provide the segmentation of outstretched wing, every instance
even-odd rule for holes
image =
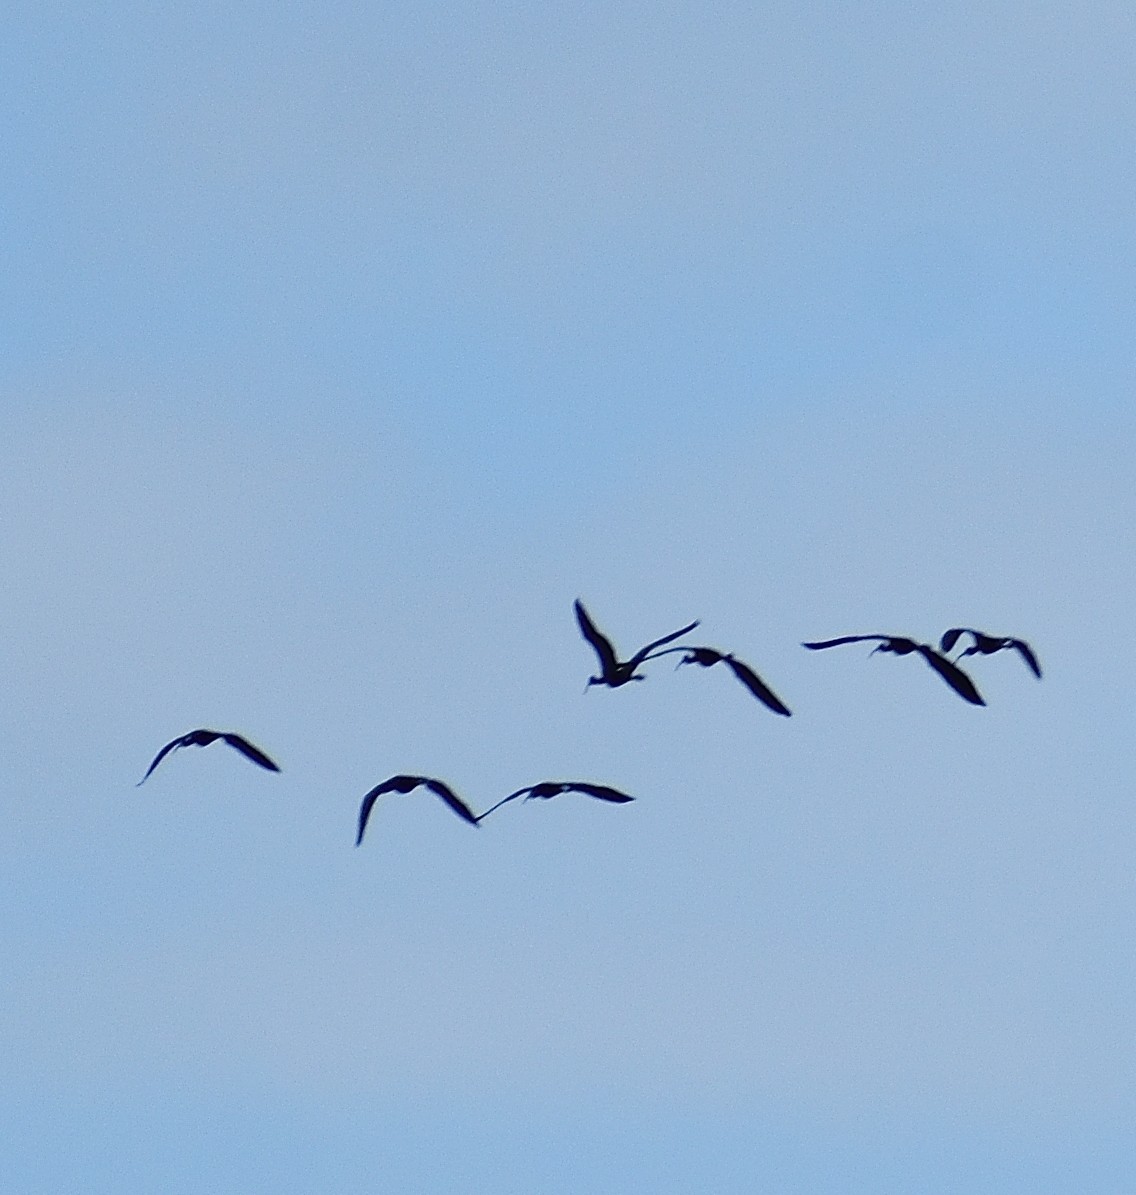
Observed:
[[[194,732],[178,737],[166,744],[157,754],[142,779],[136,786],[141,786],[152,773],[165,756],[174,750],[188,744],[192,739]]]
[[[877,641],[886,642],[892,637],[881,635],[855,635],[853,636],[845,636],[823,641],[805,642],[801,646],[811,650],[820,650],[850,643],[868,641]]]
[[[583,636],[595,651],[599,659],[601,671],[604,676],[610,675],[617,668],[617,658],[612,644],[598,629],[588,614],[581,601],[576,599],[574,606],[579,627]]]
[[[783,703],[749,666],[731,655],[726,655],[721,658],[731,669],[735,675],[750,691],[756,697],[772,711],[783,716],[791,716],[791,711]]]
[[[463,801],[446,785],[442,782],[434,779],[428,779],[424,781],[426,787],[438,796],[457,814],[472,825],[478,825],[478,819]]]
[[[1041,678],[1042,672],[1036,656],[1028,644],[1021,640],[1017,639],[1010,639],[1008,645],[1017,650],[1027,665],[1037,678]]]
[[[583,782],[566,782],[561,786],[563,791],[577,791],[591,797],[612,803],[631,803],[635,798],[611,787]]]
[[[233,733],[225,733],[220,736],[225,742],[239,751],[252,761],[265,769],[276,772],[280,772],[280,768],[263,752],[241,736]]]
[[[926,661],[944,680],[953,690],[970,703],[981,706],[986,704],[968,675],[955,664],[945,658],[926,645],[919,645],[917,649]]]
[[[519,797],[523,797],[527,800],[536,798],[548,799],[569,791],[577,791],[589,796],[612,803],[630,803],[634,798],[611,787],[584,782],[540,782],[514,791],[481,814],[478,821],[483,819],[501,806]]]
[[[363,798],[359,813],[356,846],[360,846],[372,810],[375,803],[380,796],[391,791],[411,791],[411,788],[425,782],[422,778],[400,776],[392,777],[373,788]],[[403,787],[406,783],[413,780],[417,783]]]
[[[636,666],[646,660],[651,652],[689,633],[700,625],[700,621],[696,620],[686,626],[646,645],[634,654],[630,662],[631,666]]]
[[[532,793],[541,786],[528,786],[511,793],[497,802],[475,819],[478,823],[490,814],[505,804],[523,795]]]

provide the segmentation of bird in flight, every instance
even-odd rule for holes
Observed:
[[[613,688],[619,687],[631,681],[645,679],[635,672],[655,648],[661,647],[690,632],[700,624],[697,620],[682,628],[647,644],[626,661],[619,661],[612,643],[598,630],[581,601],[576,599],[574,606],[579,628],[584,638],[596,652],[600,667],[600,675],[589,678],[588,685],[606,685]]]
[[[197,729],[175,739],[165,745],[158,753],[144,776],[137,786],[141,786],[168,753],[186,746],[207,746],[220,739],[243,754],[253,762],[270,771],[279,772],[280,768],[266,755],[242,736],[229,732],[219,732],[207,729]]]
[[[757,675],[750,667],[732,655],[707,647],[678,646],[657,652],[651,658],[682,652],[687,653],[677,666],[695,664],[707,668],[719,663],[725,663],[750,692],[775,713],[785,716],[792,716],[788,708]]]
[[[399,774],[392,777],[376,786],[364,796],[359,815],[356,847],[361,844],[372,809],[377,799],[388,792],[408,793],[419,787],[424,786],[441,798],[454,812],[472,825],[477,826],[478,819],[464,802],[444,782],[429,777]]]
[[[533,799],[549,799],[566,792],[579,792],[597,799],[618,804],[632,802],[634,798],[611,787],[583,782],[555,782],[547,781],[519,789],[505,797],[476,818],[479,822],[501,806],[508,802],[520,797],[527,801]]]
[[[846,636],[824,641],[805,643],[801,645],[811,650],[821,650],[844,644],[865,641],[877,641],[878,645],[871,654],[878,652],[906,655],[918,653],[956,693],[972,704],[984,706],[986,704],[969,676],[959,667],[926,644],[920,644],[909,638],[881,635]]]
[[[988,655],[1007,649],[1016,650],[1036,677],[1040,679],[1042,674],[1038,659],[1028,643],[1018,638],[992,636],[971,628],[952,628],[944,633],[940,641],[940,650],[944,653],[951,652],[961,636],[967,634],[973,637],[974,642],[959,654],[959,658],[975,654]]]

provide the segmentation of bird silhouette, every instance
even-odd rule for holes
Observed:
[[[589,678],[587,685],[606,685],[613,688],[619,687],[633,680],[643,680],[642,676],[636,674],[636,670],[648,657],[652,651],[690,632],[700,624],[697,620],[679,630],[653,641],[640,649],[628,661],[619,661],[612,643],[599,631],[581,602],[578,598],[574,604],[575,611],[580,630],[583,636],[596,652],[600,666],[600,675]]]
[[[1029,644],[1019,638],[992,636],[971,628],[952,628],[944,633],[940,641],[940,650],[944,653],[950,652],[963,634],[970,634],[975,642],[960,653],[959,658],[975,654],[988,655],[1007,649],[1016,650],[1036,677],[1041,679],[1042,672],[1037,658]]]
[[[803,643],[802,646],[812,650],[821,650],[844,644],[865,641],[878,641],[878,645],[871,654],[878,652],[906,655],[918,653],[956,693],[972,704],[983,706],[986,704],[971,679],[962,669],[927,645],[918,643],[910,638],[882,635],[845,636],[825,641]]]
[[[792,716],[788,708],[757,675],[750,667],[729,653],[723,653],[714,648],[680,646],[656,652],[650,658],[683,652],[687,653],[676,667],[692,664],[707,668],[719,663],[725,663],[750,692],[775,713],[785,716]]]
[[[632,802],[634,798],[611,787],[583,782],[555,782],[547,781],[519,789],[507,796],[485,811],[477,818],[479,822],[506,803],[522,796],[525,800],[538,799],[549,799],[566,792],[579,792],[597,799],[619,804]]]
[[[356,846],[361,844],[373,806],[378,798],[388,792],[408,793],[420,786],[424,786],[441,798],[454,812],[472,825],[477,826],[478,819],[464,802],[443,782],[429,777],[399,774],[392,777],[373,788],[364,797],[360,808]]]
[[[137,786],[141,786],[168,753],[186,746],[207,746],[220,739],[243,754],[255,763],[270,771],[279,772],[280,768],[266,755],[242,736],[229,732],[219,732],[207,729],[197,729],[175,739],[168,743],[159,751],[142,779]]]

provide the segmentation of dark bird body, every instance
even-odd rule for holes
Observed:
[[[620,661],[611,642],[599,631],[581,602],[578,598],[574,604],[578,625],[583,636],[596,652],[600,667],[600,675],[589,678],[588,685],[604,685],[614,688],[622,686],[630,681],[644,679],[635,672],[655,649],[672,642],[696,628],[700,624],[697,620],[679,630],[662,637],[644,646],[626,661]]]
[[[1042,672],[1037,658],[1029,644],[1019,638],[992,636],[971,628],[952,628],[944,633],[940,641],[940,650],[944,653],[951,652],[961,636],[967,634],[973,637],[974,642],[959,654],[959,658],[971,655],[990,655],[1006,649],[1016,650],[1036,677],[1040,679]]]
[[[972,704],[982,705],[986,704],[971,679],[962,669],[929,646],[904,637],[880,635],[857,635],[839,637],[831,640],[802,643],[809,650],[820,650],[855,642],[874,641],[878,643],[872,654],[879,652],[900,655],[919,654],[927,663],[956,693]]]
[[[478,819],[464,802],[443,782],[429,777],[400,774],[392,777],[378,785],[365,795],[360,808],[356,845],[360,845],[373,807],[378,798],[388,792],[408,793],[421,786],[426,787],[445,802],[455,813],[475,827],[478,823]]]
[[[597,799],[619,804],[632,802],[634,798],[611,787],[583,782],[543,782],[522,788],[510,794],[481,814],[477,820],[481,821],[491,813],[509,801],[522,797],[526,800],[537,799],[549,799],[567,792],[578,792]]]
[[[687,653],[677,666],[695,664],[707,668],[719,663],[725,663],[746,688],[772,711],[784,716],[791,716],[791,711],[785,705],[749,666],[729,653],[724,653],[709,647],[689,647],[681,646],[657,652],[651,658],[683,652]]]
[[[207,746],[220,739],[243,754],[253,762],[270,771],[279,772],[280,768],[266,755],[242,736],[229,732],[221,732],[205,729],[197,729],[171,741],[159,751],[138,786],[141,786],[168,753],[186,746]]]

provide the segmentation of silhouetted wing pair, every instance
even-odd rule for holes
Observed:
[[[992,636],[971,628],[952,628],[944,633],[940,641],[940,650],[944,653],[951,652],[961,636],[967,634],[973,637],[974,642],[959,654],[959,658],[975,654],[988,655],[1007,649],[1016,650],[1036,677],[1040,679],[1042,672],[1036,655],[1027,642],[1017,638],[996,636]]]
[[[583,636],[595,650],[600,664],[601,676],[589,678],[588,685],[605,684],[613,688],[643,677],[636,675],[636,669],[647,660],[670,654],[686,653],[678,665],[695,664],[705,667],[724,662],[750,692],[773,711],[784,716],[790,716],[791,712],[749,666],[729,653],[724,653],[709,647],[683,645],[657,650],[689,633],[699,625],[698,621],[646,645],[627,662],[619,662],[611,643],[598,629],[578,598],[575,603],[576,616]]]
[[[474,826],[503,804],[522,796],[526,799],[548,799],[566,792],[575,791],[602,800],[614,803],[626,803],[635,799],[611,787],[583,782],[543,782],[517,790],[478,816],[457,796],[449,786],[434,778],[408,775],[396,775],[372,789],[364,798],[360,809],[356,845],[360,845],[373,807],[378,797],[389,792],[407,793],[420,786],[424,786],[441,798],[456,814]]]
[[[632,802],[634,798],[611,787],[583,782],[543,782],[514,791],[479,816],[478,821],[483,819],[506,803],[523,796],[524,800],[541,799],[549,799],[567,792],[575,791],[602,801],[619,804]]]
[[[445,783],[430,777],[400,774],[392,777],[373,788],[364,796],[360,810],[356,846],[361,843],[373,806],[379,797],[389,792],[408,793],[420,786],[424,786],[441,798],[456,814],[474,826],[478,825],[478,819],[469,808]]]
[[[220,739],[240,752],[253,762],[270,771],[279,772],[280,768],[262,751],[240,735],[229,732],[219,732],[207,729],[197,729],[175,739],[168,743],[159,751],[142,779],[137,786],[141,786],[168,753],[187,746],[207,746]]]
[[[982,705],[986,704],[971,679],[963,670],[929,646],[904,637],[881,635],[844,636],[829,640],[803,643],[803,646],[811,650],[820,650],[855,642],[874,641],[879,644],[873,651],[904,655],[918,653],[956,693],[972,704]]]
[[[661,647],[690,632],[700,624],[697,620],[680,629],[647,644],[626,661],[619,661],[612,643],[599,630],[578,598],[574,604],[577,619],[582,635],[595,651],[599,660],[601,672],[599,676],[590,678],[587,685],[600,684],[615,688],[634,680],[644,679],[635,672],[655,648]]]

